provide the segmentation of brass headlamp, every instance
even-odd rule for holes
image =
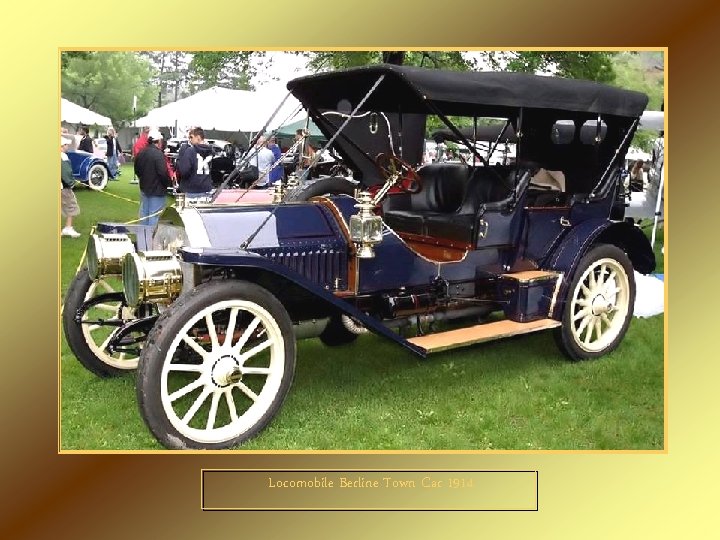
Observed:
[[[146,251],[129,253],[124,257],[122,272],[124,295],[129,306],[135,307],[143,303],[170,303],[181,294],[183,280],[180,262],[174,254],[168,251]]]
[[[101,234],[92,234],[89,239],[86,252],[86,262],[88,271],[90,278],[94,280],[104,275],[121,275],[123,260],[126,254],[134,252],[135,248],[130,238],[125,234],[99,233]]]

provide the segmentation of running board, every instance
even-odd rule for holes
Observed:
[[[508,320],[504,320],[478,325],[471,327],[416,337],[406,340],[409,342],[424,349],[425,353],[433,353],[507,337],[558,327],[562,323],[553,319],[542,319],[524,323]]]

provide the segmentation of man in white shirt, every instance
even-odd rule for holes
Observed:
[[[250,164],[254,164],[258,167],[259,177],[254,187],[259,188],[266,188],[269,184],[269,174],[275,159],[273,152],[267,147],[267,140],[265,136],[260,136],[256,144],[256,147],[252,150],[250,155],[257,152],[255,156],[250,159]]]

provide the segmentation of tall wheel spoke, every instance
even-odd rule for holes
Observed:
[[[591,317],[588,317],[587,321],[591,323],[585,327],[585,336],[583,340],[583,341],[587,346],[589,344],[592,338],[592,336],[594,328],[594,324],[590,321]]]
[[[587,326],[592,319],[592,315],[587,315],[581,322],[577,329],[577,335],[580,336],[583,332],[583,331]]]
[[[169,395],[168,398],[171,403],[182,397],[195,390],[204,384],[203,378],[199,378],[185,386]]]
[[[590,298],[592,295],[592,293],[589,287],[584,284],[586,283],[581,283],[581,289],[583,294],[585,298]]]
[[[235,308],[230,309],[230,314],[229,321],[227,326],[225,339],[223,345],[225,347],[231,347],[233,337],[235,330],[239,308]]]
[[[104,352],[113,337],[114,333],[111,333],[103,342],[100,346],[100,350]]]
[[[589,270],[588,280],[589,288],[593,291],[597,285],[597,282],[594,269]]]
[[[236,345],[232,349],[235,354],[239,354],[242,349],[261,322],[260,317],[255,317],[251,322],[243,333]]]
[[[610,283],[615,283],[617,274],[616,270],[611,270],[609,274],[607,279],[605,280],[603,285],[606,291]]]
[[[616,297],[617,294],[622,290],[620,287],[614,286],[612,288],[608,288],[606,291],[606,295],[608,299]]]
[[[584,308],[579,311],[574,315],[572,320],[575,321],[585,317],[590,314],[590,310],[588,308]]]
[[[238,384],[237,382],[237,387],[247,396],[255,402],[258,398],[258,395],[252,390],[243,383],[239,382]]]
[[[601,317],[601,319],[606,325],[609,328],[611,324],[611,320],[606,313],[602,313],[600,317]]]
[[[253,374],[262,375],[270,375],[270,367],[243,367],[242,370],[243,375],[255,375]]]
[[[217,333],[215,324],[212,317],[212,313],[208,313],[205,317],[207,327],[209,336],[211,341],[211,345],[213,350],[217,349],[219,346]]]
[[[199,355],[204,359],[207,359],[208,352],[199,345],[201,344],[198,343],[188,335],[183,336],[182,341],[185,343]]]
[[[167,367],[169,371],[180,372],[186,372],[201,373],[204,371],[204,367],[200,364],[189,364],[181,363],[179,364],[171,364]]]
[[[224,392],[231,419],[234,422],[238,420],[237,412],[234,400],[232,396],[232,388],[229,388]]]
[[[271,346],[272,341],[268,339],[242,354],[238,359],[239,361],[244,362]]]
[[[600,318],[595,319],[595,327],[597,338],[597,340],[600,340],[602,336],[602,323]]]
[[[198,397],[182,419],[183,423],[188,424],[194,417],[204,402],[210,394],[211,390],[206,387],[203,391]]]
[[[211,403],[206,426],[206,430],[210,430],[214,427],[217,414],[218,407],[218,403],[222,392],[215,391],[217,392],[213,392]]]

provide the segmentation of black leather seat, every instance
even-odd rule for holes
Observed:
[[[484,204],[499,202],[508,198],[512,190],[512,184],[506,177],[508,171],[502,170],[478,169],[470,180],[461,206],[456,212],[449,214],[428,216],[425,221],[425,234],[434,237],[471,244],[475,241],[475,231],[479,210]]]
[[[461,205],[470,173],[469,166],[458,164],[441,163],[428,165],[418,170],[421,181],[422,188],[419,193],[404,196],[394,195],[388,198],[388,204],[384,212],[384,220],[393,230],[421,235],[426,235],[425,221],[428,217],[447,215],[456,212]]]

